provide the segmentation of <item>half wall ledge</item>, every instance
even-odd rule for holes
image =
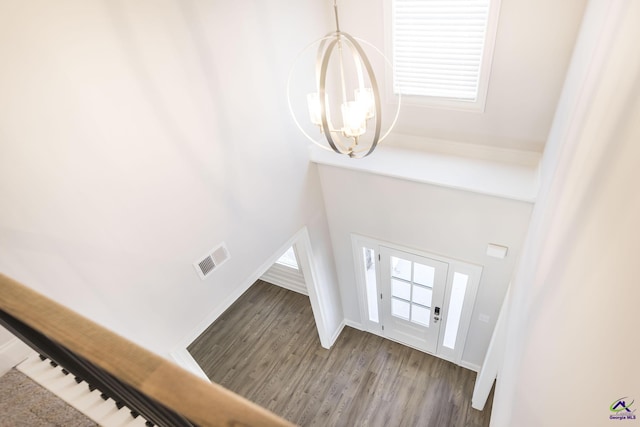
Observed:
[[[374,153],[364,159],[353,159],[323,150],[319,147],[310,146],[310,162],[363,172],[434,185],[514,200],[532,203],[535,201],[539,185],[537,165],[512,163],[482,159],[466,156],[386,146],[378,147]]]

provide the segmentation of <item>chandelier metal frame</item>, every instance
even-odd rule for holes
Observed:
[[[334,0],[334,10],[336,30],[311,43],[299,53],[290,71],[287,83],[287,98],[290,111],[296,125],[307,138],[322,148],[354,158],[361,158],[370,155],[389,134],[397,122],[401,103],[401,95],[398,95],[398,104],[394,119],[389,128],[382,136],[382,106],[379,86],[371,64],[360,42],[372,47],[384,60],[388,67],[392,67],[391,63],[377,47],[365,41],[354,37],[340,29],[337,4],[337,0]],[[291,103],[290,86],[295,64],[303,53],[318,44],[316,59],[316,86],[318,93],[308,94],[309,109],[311,121],[319,127],[329,147],[310,136],[302,127],[298,121]],[[343,127],[335,128],[332,123],[327,90],[327,77],[331,57],[336,48],[338,49],[342,95]],[[345,46],[351,53],[357,73],[358,88],[355,92],[356,101],[347,101],[344,65],[344,56]],[[368,145],[362,144],[360,136],[367,132],[367,122],[374,117],[373,136]],[[364,88],[363,67],[366,72],[371,88]]]

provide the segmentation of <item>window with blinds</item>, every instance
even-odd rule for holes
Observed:
[[[486,90],[497,21],[496,0],[391,0],[391,28],[393,68],[393,93],[411,96],[439,98],[470,103],[481,101],[483,106]]]

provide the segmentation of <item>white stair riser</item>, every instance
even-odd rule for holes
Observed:
[[[140,427],[145,426],[146,420],[140,416],[134,419],[131,414],[131,410],[125,406],[118,410],[115,402],[111,399],[103,399],[99,390],[90,391],[88,384],[84,381],[77,383],[73,374],[64,374],[60,366],[55,367],[50,364],[49,360],[43,361],[35,353],[18,365],[17,369],[101,426],[106,427]]]

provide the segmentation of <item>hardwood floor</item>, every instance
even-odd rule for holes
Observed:
[[[471,402],[475,373],[440,359],[371,334],[346,327],[330,351],[320,345],[308,297],[259,280],[228,310],[187,348],[210,379],[287,419],[301,426],[394,426],[473,427],[488,426],[492,396],[483,411],[472,410]]]

